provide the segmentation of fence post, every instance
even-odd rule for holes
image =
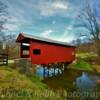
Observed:
[[[6,53],[0,53],[0,65],[8,65],[8,54]]]

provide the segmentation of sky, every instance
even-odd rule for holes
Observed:
[[[1,1],[5,4],[7,5],[8,16],[9,16],[7,23],[3,26],[8,29],[6,32],[18,35],[21,32],[28,34],[34,35],[42,37],[50,38],[51,39],[60,41],[65,42],[70,42],[78,37],[80,33],[85,31],[86,30],[82,27],[76,28],[78,27],[74,27],[75,25],[80,23],[77,18],[78,14],[79,16],[80,10],[85,4],[85,0],[0,0]],[[92,1],[94,3],[95,0],[89,0]],[[100,0],[96,0],[98,1]]]

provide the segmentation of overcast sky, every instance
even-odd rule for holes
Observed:
[[[85,0],[0,0],[8,6],[7,10],[9,14],[8,24],[7,22],[5,25],[5,27],[8,28],[7,32],[9,33],[13,33],[18,34],[21,32],[27,33],[28,34],[32,34],[38,36],[45,37],[57,40],[66,42],[70,42],[78,36],[78,34],[86,30],[82,27],[78,28],[74,27],[75,25],[75,24],[79,23],[77,19],[78,13],[79,15],[80,10],[84,5],[85,7]],[[98,1],[99,3],[99,0],[91,0],[89,1],[95,3],[95,1]]]

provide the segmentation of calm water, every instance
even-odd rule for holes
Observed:
[[[83,90],[87,90],[92,89],[90,90],[94,89],[92,90],[96,89],[100,89],[100,85],[97,84],[96,80],[100,79],[100,75],[95,74],[90,72],[84,72],[75,70],[69,69],[65,71],[64,72],[63,74],[62,71],[60,69],[56,68],[55,75],[56,73],[56,76],[52,76],[54,71],[53,71],[52,67],[49,71],[50,75],[49,75],[50,77],[49,78],[45,78],[45,79],[42,81],[50,87],[50,88],[55,89],[60,89],[73,90],[78,89]],[[37,69],[37,74],[41,77],[43,77],[43,70],[45,70],[41,67]],[[46,68],[46,77],[48,76],[48,71]],[[59,70],[60,74],[58,77],[58,70]]]

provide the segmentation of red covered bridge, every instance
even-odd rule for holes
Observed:
[[[35,36],[22,33],[21,32],[17,38],[16,42],[17,42],[21,43],[20,50],[20,57],[23,58],[31,58],[32,64],[45,64],[60,63],[58,62],[65,63],[70,63],[75,60],[75,47],[64,42],[60,42],[53,40],[45,38]]]

